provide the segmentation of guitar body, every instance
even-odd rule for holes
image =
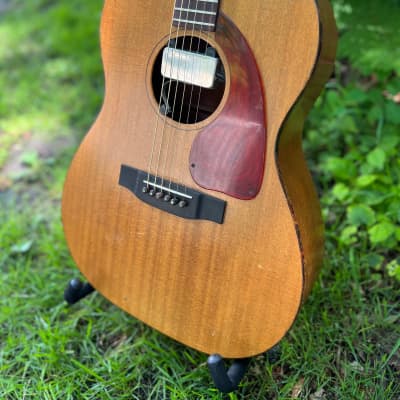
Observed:
[[[158,100],[152,91],[152,73],[157,56],[169,38],[174,0],[106,0],[101,24],[101,40],[106,86],[104,103],[99,116],[74,157],[65,185],[62,204],[62,215],[66,238],[75,261],[89,282],[110,301],[145,323],[182,343],[205,353],[218,353],[225,357],[238,358],[259,354],[274,346],[292,326],[301,305],[307,296],[321,264],[323,249],[323,225],[317,196],[303,156],[301,140],[304,121],[309,110],[332,72],[336,43],[336,31],[331,8],[327,0],[251,0],[225,0],[221,2],[216,32],[203,33],[203,38],[217,50],[225,69],[226,84],[222,99],[213,113],[202,121],[190,125],[182,124],[158,113]],[[186,187],[225,202],[223,220],[218,222],[202,219],[184,218],[145,203],[121,183],[121,165],[149,172],[149,161],[153,152],[152,174],[157,173]],[[249,153],[250,157],[235,154],[235,144]],[[229,176],[230,167],[235,171],[237,158],[240,171],[233,177]],[[207,148],[214,152],[208,161]],[[180,36],[173,26],[172,36]],[[161,162],[156,163],[160,148]],[[237,117],[231,113],[243,110]],[[162,142],[169,143],[168,151]],[[253,178],[254,184],[245,186]]]

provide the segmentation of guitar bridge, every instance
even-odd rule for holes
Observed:
[[[139,199],[149,205],[179,217],[189,219],[208,220],[219,224],[223,223],[226,205],[225,201],[219,199],[200,192],[177,184],[129,166],[122,165],[120,171],[119,184],[132,192]]]

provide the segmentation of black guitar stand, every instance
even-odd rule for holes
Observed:
[[[64,298],[68,305],[72,305],[76,303],[96,290],[88,283],[83,283],[79,278],[73,278],[68,284],[65,290],[64,294]]]
[[[212,378],[217,389],[224,393],[229,393],[238,389],[239,385],[245,374],[252,358],[235,359],[227,371],[224,360],[219,354],[215,354],[208,357],[207,364]],[[88,283],[83,283],[80,279],[74,278],[68,284],[64,294],[64,298],[68,305],[72,305],[76,303],[96,290]],[[276,346],[267,353],[267,357],[270,362],[275,362],[279,356],[279,349]]]

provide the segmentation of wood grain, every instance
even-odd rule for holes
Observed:
[[[166,15],[173,10],[174,0],[146,0],[106,0],[102,19],[101,36],[106,86],[106,94],[102,110],[74,158],[65,183],[62,212],[65,232],[72,255],[84,275],[104,296],[129,313],[174,339],[206,353],[219,353],[225,357],[244,357],[262,353],[278,342],[292,325],[319,267],[322,251],[322,227],[317,198],[301,151],[301,132],[305,115],[333,67],[336,35],[329,4],[324,0],[252,0],[252,7],[248,7],[248,0],[224,0],[221,9],[238,27],[251,47],[259,68],[268,104],[265,111],[268,124],[268,142],[263,183],[259,194],[254,200],[244,201],[220,194],[220,198],[228,202],[224,224],[183,220],[143,204],[117,183],[122,163],[147,171],[156,117],[146,77],[152,53],[171,28]],[[162,173],[168,178],[178,178],[186,185],[202,191],[192,180],[187,161],[192,143],[200,129],[219,117],[223,104],[212,118],[188,130],[168,122],[163,137],[157,135],[156,148],[163,139],[169,141],[170,152],[161,156]]]

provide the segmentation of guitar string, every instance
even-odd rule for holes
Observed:
[[[190,111],[192,103],[194,89],[194,85],[192,85],[190,97],[189,102],[189,107],[188,109],[189,111],[187,115],[186,124],[190,123],[189,122],[190,116]],[[197,51],[195,52],[199,53],[200,49],[200,45],[202,38],[202,25],[200,25],[199,38],[198,40]],[[204,22],[204,15],[206,14],[203,14],[202,21],[200,22]],[[192,77],[193,79],[193,76]]]
[[[202,87],[200,86],[198,98],[196,110],[195,123],[199,122],[198,121],[198,116],[200,104],[200,102],[202,91]],[[207,30],[205,43],[206,42],[205,54],[207,54],[208,46],[209,48],[209,42],[210,32],[211,31]],[[204,13],[203,15],[202,24],[204,21]],[[217,10],[218,12],[218,8],[217,6]],[[215,20],[216,22],[216,19]]]
[[[198,55],[200,53],[201,43],[203,39],[203,34],[202,36],[203,30],[205,13],[203,13],[199,32],[199,36],[197,46],[197,51]],[[194,86],[192,85],[189,103],[188,112],[186,122],[188,123],[190,118],[190,114],[192,103],[194,90]],[[208,46],[208,37],[209,33],[207,33],[206,43]],[[201,93],[202,88],[203,87],[199,86],[199,93]],[[196,114],[195,123],[197,123],[197,111]],[[203,11],[207,11],[205,6]],[[185,194],[187,191],[186,186],[185,188]],[[200,69],[197,74],[200,75]],[[193,68],[192,73],[195,72]],[[193,79],[193,74],[192,76],[192,81]],[[207,45],[206,48],[207,50]]]
[[[195,30],[195,25],[193,22],[192,26],[192,30],[189,49],[190,53],[192,51],[193,43],[193,38]],[[196,21],[197,15],[199,10],[198,6],[199,2],[199,0],[196,0],[196,7],[194,13],[194,21]],[[194,69],[195,63],[192,64],[191,73],[191,82],[193,82],[194,74]],[[180,111],[179,121],[180,123],[182,119],[183,107],[183,103],[182,101]],[[184,100],[184,95],[185,93],[184,91],[183,98]],[[194,85],[192,84],[191,86],[193,87]]]
[[[150,181],[151,169],[153,161],[155,150],[156,144],[157,134],[160,118],[162,103],[163,90],[166,79],[164,75],[162,79],[160,97],[159,95],[158,110],[156,116],[155,129],[153,134],[152,147],[149,161],[148,166],[147,182],[146,186],[148,191],[150,185]],[[175,13],[175,9],[177,4],[177,0],[174,1],[174,7],[171,20],[169,36],[168,37],[168,48],[172,36],[173,22]],[[155,182],[157,177],[155,173]]]
[[[177,69],[177,79],[171,79],[168,89],[168,93],[166,102],[168,106],[169,105],[172,83],[171,85],[172,80],[176,80],[176,85],[174,103],[172,108],[172,112],[171,117],[172,119],[175,112],[176,94],[179,82],[179,70],[181,63],[182,56],[180,57],[176,67]],[[158,159],[158,167],[162,160],[163,148],[164,139],[167,125],[167,113],[165,113],[162,131],[162,141],[159,152]],[[177,31],[175,43],[175,50],[177,50],[178,44],[179,35],[179,31],[181,26],[182,18],[183,0],[182,0],[180,9],[179,14],[178,30]],[[168,136],[167,143],[167,148],[165,154],[165,166],[168,159],[169,138]],[[161,174],[161,181],[160,186],[164,187],[165,174]],[[173,76],[172,72],[174,64],[171,60],[171,67],[170,71],[172,76]],[[187,26],[185,22],[185,31],[184,36],[185,38]],[[157,175],[158,173],[158,168],[157,166]]]
[[[161,140],[157,160],[157,166],[154,178],[154,186],[157,185],[157,181],[165,134],[166,120],[171,91],[171,81],[174,79],[170,79],[166,104],[166,111],[163,116],[163,124],[161,136]],[[155,145],[159,123],[160,116],[158,113],[156,128],[154,137],[149,169],[148,174],[147,187],[149,187],[150,175],[150,171],[154,155]],[[182,17],[182,6],[179,13],[179,18],[178,27],[176,33],[176,37],[174,50],[176,50],[177,46]],[[163,82],[161,88],[159,107],[159,112],[161,111],[163,96],[163,91],[165,83],[165,76],[163,76]],[[171,26],[169,37],[168,48],[170,48],[169,44],[172,36],[172,32],[173,20],[175,19],[175,15],[177,0],[175,2]],[[177,83],[175,93],[174,103],[172,113],[172,118],[175,112],[176,101],[179,79],[176,79]],[[201,94],[201,85],[200,88],[195,120],[197,123]],[[203,29],[203,25],[201,25],[197,51],[199,54]],[[191,99],[188,111],[187,121],[189,120],[192,101],[193,90],[193,86],[192,84]],[[172,72],[173,68],[173,62],[171,62],[170,69],[170,76],[173,76]],[[161,182],[161,186],[164,186],[164,176],[162,176]],[[196,15],[198,10],[198,0],[196,2]],[[185,31],[184,40],[186,35],[187,25],[185,23]],[[179,69],[181,57],[178,63],[178,75],[179,73]],[[204,23],[204,18],[205,14],[203,14],[201,22]],[[206,51],[208,48],[208,41],[206,41]],[[207,32],[207,40],[209,36],[209,32]],[[171,189],[171,180],[170,182],[169,189]],[[180,118],[179,122],[181,122],[181,114]],[[167,143],[167,151],[169,145]],[[168,158],[168,150],[166,156]],[[194,23],[193,25],[193,32],[194,30]]]
[[[177,136],[177,132],[172,132],[172,136],[171,133],[173,126],[171,127],[167,140],[167,145],[165,151],[166,155],[165,157],[164,170],[166,174],[170,172],[169,176],[172,176],[171,162],[169,158],[172,160],[174,158],[169,156],[169,150],[172,142],[173,145],[176,142],[175,137]],[[181,56],[180,54],[177,66],[177,78],[172,109],[171,114],[171,119],[174,120],[174,116],[175,112],[177,98],[179,86],[181,79],[182,54]],[[187,24],[185,21],[185,27],[181,46],[181,50],[185,50],[185,45],[187,33]],[[186,68],[184,68],[183,75],[183,89],[185,94],[186,85],[185,81],[186,75]],[[172,179],[170,177],[168,187],[168,193],[171,194]],[[164,176],[162,176],[162,187],[164,182]],[[183,8],[184,3],[183,1],[180,8]],[[177,186],[177,190],[179,191],[179,186]],[[184,19],[188,21],[188,17]],[[174,150],[171,151],[174,153]],[[183,105],[183,98],[182,103]]]
[[[173,155],[172,155],[169,169],[172,175],[173,167],[175,164],[175,160],[178,158],[176,153],[178,146],[174,137],[178,135],[173,135],[173,144],[175,144],[172,149]],[[187,86],[184,80],[182,99],[180,108],[179,115],[178,123],[181,124],[182,120],[184,102],[186,91]],[[180,182],[183,182],[182,169],[181,167],[181,172],[176,184],[177,184],[177,190],[179,191],[181,190],[180,186],[184,188],[186,194],[188,188],[183,184],[181,185]],[[193,42],[193,38],[195,30],[195,25],[193,22],[192,26],[189,47],[189,51],[192,52]],[[198,4],[199,6],[199,0],[196,0],[196,4],[194,12],[194,16],[193,21],[195,21],[198,14],[199,9]],[[194,73],[194,69],[195,63],[192,63],[191,74],[191,81],[193,82]],[[186,81],[187,72],[185,67],[184,77]],[[172,181],[170,179],[169,185],[169,189],[171,189]],[[184,129],[184,133],[186,133],[186,129]],[[190,3],[188,8],[190,9]],[[189,20],[189,17],[186,19]],[[193,84],[190,85],[193,87]],[[186,29],[185,34],[186,36]]]
[[[200,100],[202,91],[202,87],[200,85],[199,90],[199,94],[197,103],[195,119],[195,123],[199,122],[198,121],[198,115],[200,104]],[[205,42],[206,42],[205,55],[209,46],[208,42],[210,33],[209,30],[205,30],[207,31]],[[199,39],[198,45],[197,52],[199,52],[202,38],[203,26],[204,25],[201,25],[200,32],[200,41]],[[189,109],[191,109],[193,98],[193,86],[192,89],[189,102]],[[203,14],[202,19],[202,24],[204,23],[204,18],[205,14]],[[190,115],[188,113],[187,122],[188,123]],[[219,2],[217,2],[217,9],[218,11],[218,6]]]
[[[204,18],[207,13],[203,13],[202,16],[199,33],[197,48],[196,52],[199,54],[200,53],[201,43],[203,40],[203,35]],[[186,124],[188,124],[190,119],[190,112],[192,104],[194,89],[194,85],[191,85],[191,90],[188,111],[186,120]],[[199,85],[199,96],[196,113],[195,122],[196,124],[198,121],[198,111],[200,104],[200,100],[202,87]],[[209,30],[206,30],[207,34],[205,39],[206,45],[205,53],[207,52],[208,46],[208,42],[210,34]],[[193,82],[194,72],[194,68],[192,68],[192,74],[191,78]],[[183,172],[181,172],[180,177],[180,181],[184,180],[183,179]],[[187,194],[187,188],[185,185],[184,188],[185,194]],[[200,77],[201,72],[199,68],[198,74]],[[205,6],[203,11],[207,11]],[[193,26],[193,35],[194,33],[194,24]],[[217,4],[217,12],[219,2]],[[216,25],[216,18],[215,23]]]
[[[148,167],[147,182],[147,191],[151,185],[150,186],[150,182],[151,168],[153,163],[155,152],[158,133],[159,122],[161,118],[162,112],[161,114],[163,95],[164,87],[166,83],[166,79],[165,74],[162,79],[161,90],[159,98],[158,106],[158,110],[156,114],[156,120],[155,129],[153,135],[153,140],[150,158]],[[175,0],[174,5],[171,21],[167,47],[168,49],[168,54],[170,51],[170,44],[172,36],[173,23],[175,16],[175,10],[177,7],[177,0]],[[154,185],[157,184],[159,161],[159,156],[158,158],[156,168],[154,176]],[[179,34],[181,15],[182,11],[180,11],[179,20],[177,29],[176,33]],[[169,86],[166,108],[168,105],[170,91],[170,84]],[[163,140],[163,134],[161,137],[160,150],[162,146]],[[175,46],[174,50],[176,50],[177,42],[175,40]],[[171,63],[170,74],[172,73],[172,65]],[[164,124],[166,117],[166,112],[164,116]],[[160,151],[159,155],[160,157]]]
[[[174,64],[173,60],[174,58],[172,55],[171,59],[169,75],[170,76],[168,84],[168,94],[164,100],[165,104],[165,111],[163,119],[163,124],[161,134],[161,142],[159,150],[158,157],[156,174],[157,178],[160,165],[162,161],[163,149],[165,134],[166,129],[168,112],[169,108],[172,83],[175,80],[178,84],[178,79],[174,79],[173,78]],[[174,51],[178,49],[179,32],[180,30],[182,18],[182,7],[180,7],[179,14],[178,22],[178,26],[176,32]],[[160,186],[163,187],[164,185],[164,176],[162,173],[161,177]],[[179,74],[179,65],[176,66],[178,74]],[[174,19],[176,19],[175,16],[175,9],[174,12]],[[181,0],[181,4],[182,6],[183,0]],[[156,180],[153,182],[156,184]]]

